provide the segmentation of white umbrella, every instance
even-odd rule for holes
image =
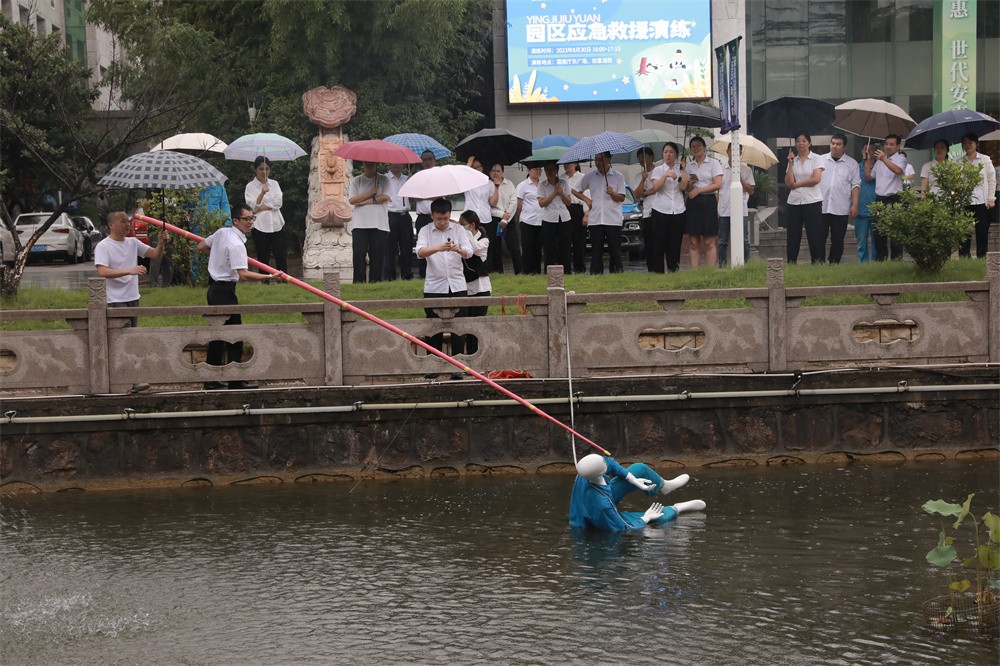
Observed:
[[[205,133],[181,133],[166,139],[150,149],[150,152],[165,150],[184,150],[223,153],[227,146],[227,144],[213,135]]]
[[[767,145],[749,134],[740,133],[741,162],[758,167],[765,170],[778,163],[778,159]],[[718,136],[709,149],[721,154],[725,154],[726,150],[731,144],[731,134]]]
[[[890,134],[896,134],[905,137],[917,124],[902,108],[895,104],[875,98],[865,98],[846,102],[835,107],[835,117],[833,126],[859,136],[870,138],[882,138]]]
[[[257,133],[242,136],[235,140],[225,149],[224,153],[227,159],[234,160],[255,161],[258,156],[265,156],[271,161],[290,161],[306,155],[307,153],[291,140],[278,134],[270,133]]]
[[[1000,130],[996,130],[989,133],[979,137],[979,141],[1000,141]]]
[[[455,194],[463,193],[490,182],[489,177],[477,170],[464,165],[447,165],[422,170],[410,176],[406,183],[400,189],[397,196],[426,199],[444,197]]]

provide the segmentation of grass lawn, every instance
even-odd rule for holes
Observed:
[[[842,285],[980,281],[985,279],[985,261],[981,259],[951,259],[940,273],[930,276],[918,272],[914,264],[906,262],[828,265],[785,265],[785,282],[788,287]],[[580,294],[599,293],[761,287],[766,286],[766,262],[752,261],[740,268],[721,270],[702,268],[670,274],[627,273],[601,275],[570,275],[565,278],[566,289]],[[71,309],[87,307],[87,289],[71,290],[25,287],[20,290],[16,298],[0,301],[0,310]],[[422,280],[414,280],[342,286],[342,297],[350,302],[422,298]],[[241,304],[320,302],[318,297],[290,284],[263,285],[244,283],[238,289]],[[141,302],[144,307],[204,305],[206,291],[204,287],[173,286],[164,288],[142,288]],[[544,295],[547,287],[546,275],[491,275],[494,296],[506,295],[513,303],[519,294]],[[588,305],[587,312],[659,310],[659,306],[653,300]],[[0,330],[68,329],[65,321],[4,321],[0,311]],[[968,300],[964,291],[903,294],[898,302],[922,302]],[[686,302],[685,309],[727,308],[748,307],[743,299],[701,299]],[[870,296],[830,296],[809,298],[803,305],[831,305],[872,303]],[[143,317],[140,326],[197,325],[203,323],[200,317]],[[372,309],[373,314],[386,319],[422,318],[422,309]],[[300,315],[252,315],[243,317],[246,323],[304,322]],[[500,315],[500,307],[491,307],[490,315]],[[314,286],[321,287],[321,282],[313,281]]]

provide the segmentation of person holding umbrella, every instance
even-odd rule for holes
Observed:
[[[286,244],[283,229],[285,223],[280,210],[283,202],[282,191],[277,181],[269,178],[271,163],[266,156],[258,156],[254,161],[255,178],[245,186],[245,200],[255,216],[252,233],[258,261],[270,265],[272,253],[274,257],[274,267],[283,272],[287,272]]]
[[[576,196],[572,196],[570,205],[568,206],[571,222],[571,228],[573,272],[581,274],[586,272],[586,226],[584,222],[585,211],[584,202]],[[577,161],[564,164],[564,174],[571,191],[579,188],[581,182],[584,176],[580,170]]]
[[[656,168],[653,149],[646,145],[636,150],[636,159],[641,168],[640,172],[635,175],[632,181],[632,188],[633,194],[641,209],[642,215],[640,222],[640,227],[644,239],[655,233],[651,228],[652,220],[652,202],[645,199],[654,192],[649,188],[654,182],[651,177],[652,172]],[[655,258],[650,252],[646,252],[646,263],[648,272],[663,272],[662,250]],[[658,260],[659,270],[654,270]]]
[[[811,138],[807,133],[801,132],[796,135],[795,149],[788,152],[788,165],[785,176],[785,183],[789,188],[787,203],[787,261],[793,265],[797,262],[803,226],[805,226],[812,264],[823,262],[825,253],[825,234],[823,234],[822,209],[823,194],[820,186],[824,166],[820,156],[811,151]]]
[[[611,152],[601,152],[594,156],[595,168],[584,176],[578,190],[573,190],[572,194],[586,203],[590,210],[588,224],[592,246],[590,273],[596,275],[604,274],[603,253],[606,242],[610,256],[610,271],[615,274],[624,271],[621,253],[621,229],[623,222],[621,204],[625,199],[626,184],[624,175],[611,167]],[[590,197],[583,193],[589,191]]]
[[[980,186],[973,190],[971,202],[968,209],[973,215],[975,220],[976,254],[977,258],[983,258],[987,254],[990,219],[989,209],[995,207],[996,188],[996,171],[989,156],[978,153],[978,136],[973,133],[968,133],[962,137],[962,147],[966,154],[958,161],[980,166]],[[961,257],[971,257],[971,236],[961,246],[959,252]]]
[[[885,138],[883,146],[885,150],[877,149],[873,151],[869,150],[865,165],[865,179],[875,183],[876,201],[892,204],[899,201],[899,194],[903,187],[902,177],[906,170],[907,162],[905,156],[899,154],[901,138],[895,134],[888,134]],[[883,261],[890,257],[894,260],[902,258],[903,249],[894,241],[890,244],[887,238],[873,228],[873,237],[878,260]]]
[[[495,184],[490,181],[485,184],[465,192],[465,210],[471,210],[476,213],[481,223],[492,220],[490,198],[496,189]],[[485,170],[481,161],[475,156],[470,156],[467,161],[467,166],[485,174]],[[496,229],[487,228],[490,244],[496,244]]]
[[[349,202],[354,208],[350,229],[353,239],[353,280],[355,284],[380,282],[382,278],[384,253],[389,230],[388,203],[391,199],[389,178],[376,172],[377,163],[364,161],[361,174],[351,179],[348,189]]]

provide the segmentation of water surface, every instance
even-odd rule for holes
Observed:
[[[929,633],[919,626],[921,602],[945,591],[946,580],[923,556],[935,544],[939,522],[919,509],[927,499],[959,500],[976,491],[976,512],[997,511],[997,466],[991,463],[920,466],[694,471],[695,479],[670,499],[706,499],[706,513],[687,514],[666,527],[621,535],[575,534],[566,525],[571,476],[411,481],[294,487],[236,487],[199,490],[67,493],[3,500],[0,551],[0,662],[7,664],[106,663],[244,664],[249,663],[587,663],[730,664],[997,664],[997,644]],[[647,498],[632,496],[628,508],[645,509]]]

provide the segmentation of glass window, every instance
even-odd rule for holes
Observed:
[[[1000,3],[995,0],[977,2],[977,39],[997,38],[1000,37]]]
[[[909,33],[908,39],[911,41],[933,41],[934,22],[933,13],[933,4],[931,0],[912,0],[907,4]]]
[[[847,34],[849,43],[878,42],[887,42],[892,40],[892,23],[894,16],[894,0],[854,0],[846,3],[847,19],[848,30]]]

